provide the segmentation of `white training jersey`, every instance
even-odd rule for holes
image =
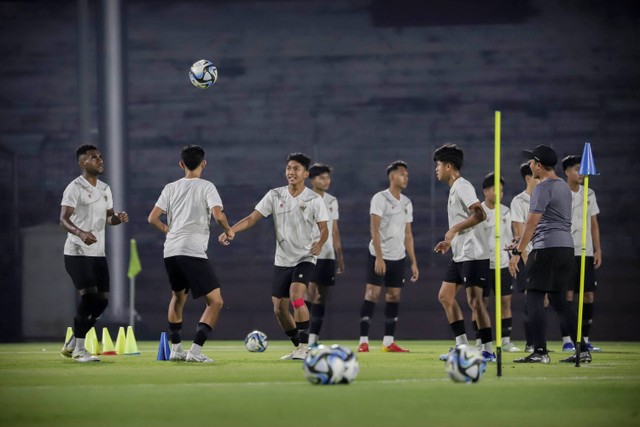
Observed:
[[[166,213],[169,228],[164,245],[164,258],[175,256],[189,256],[199,258],[207,258],[206,252],[208,245],[210,233],[211,209],[216,206],[223,207],[221,199],[215,186],[212,182],[199,178],[183,178],[165,186],[158,200],[155,205]]]
[[[489,259],[489,247],[484,229],[479,223],[478,225],[460,232],[455,236],[451,243],[451,248],[453,255],[453,262],[459,262]],[[479,203],[473,184],[461,177],[454,182],[450,189],[448,203],[448,218],[449,228],[466,220],[471,214],[469,207],[476,203]]]
[[[510,206],[511,220],[513,222],[518,222],[524,224],[526,223],[529,212],[530,206],[530,196],[525,190],[512,199]],[[533,247],[532,241],[530,241],[525,249],[529,254]],[[513,226],[511,228],[513,231]]]
[[[572,192],[572,220],[571,231],[573,239],[575,252],[575,256],[581,256],[582,252],[582,234],[583,220],[584,198],[584,188],[581,184],[577,192]],[[591,227],[591,217],[599,214],[599,208],[596,199],[595,192],[591,189],[588,190],[587,211],[588,218],[587,221],[587,236],[585,250],[585,256],[594,256],[594,251]]]
[[[370,215],[378,215],[381,219],[379,231],[380,235],[380,241],[383,258],[385,260],[393,261],[402,259],[406,257],[405,238],[406,224],[413,222],[413,209],[412,204],[409,198],[401,194],[399,200],[394,197],[388,189],[374,194],[370,204]],[[375,251],[372,239],[369,245],[370,254],[375,257]]]
[[[318,259],[328,259],[335,260],[335,250],[333,240],[333,229],[334,221],[339,220],[339,211],[337,198],[328,193],[325,192],[324,196],[321,196],[326,208],[329,218],[327,225],[329,236],[322,249],[320,254],[318,255]],[[319,239],[320,232],[318,227],[315,227],[314,242]]]
[[[314,241],[315,230],[318,222],[328,222],[329,216],[324,203],[319,195],[306,187],[298,196],[293,197],[288,189],[288,185],[270,190],[256,206],[255,210],[265,217],[273,215],[273,219],[276,237],[276,248],[274,265],[282,267],[293,267],[303,262],[316,263],[316,257],[310,253],[311,246]]]
[[[495,209],[490,209],[485,202],[481,202],[486,215],[486,218],[483,224],[489,244],[490,256],[490,268],[495,269],[496,263],[495,254],[496,250],[495,231]],[[513,239],[513,233],[511,227],[511,218],[510,209],[506,206],[502,204],[500,206],[500,215],[502,219],[500,225],[500,249],[511,244]],[[500,254],[500,268],[506,268],[509,264],[509,252],[503,249]]]
[[[64,255],[101,257],[105,257],[105,229],[108,210],[113,208],[113,197],[109,186],[98,179],[95,187],[86,180],[83,176],[79,176],[68,185],[64,191],[61,205],[75,208],[70,218],[72,223],[81,230],[90,232],[96,237],[97,241],[90,245],[86,245],[78,236],[68,233],[64,248]]]

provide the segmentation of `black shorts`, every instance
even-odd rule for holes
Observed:
[[[594,257],[587,256],[585,259],[585,271],[584,292],[595,292],[597,289],[597,282],[595,269],[594,264]],[[574,281],[573,290],[576,293],[578,293],[580,289],[580,280],[581,256],[575,256],[576,270]],[[572,289],[570,285],[569,290]]]
[[[398,260],[385,260],[386,271],[384,276],[377,275],[375,272],[375,257],[369,253],[367,265],[367,284],[378,286],[384,286],[389,287],[402,288],[405,282],[406,258]]]
[[[512,295],[513,291],[513,280],[511,276],[507,267],[500,269],[501,279],[501,296],[508,296]],[[483,289],[483,297],[489,297],[495,293],[495,269],[491,269],[488,278],[488,286]]]
[[[272,284],[272,296],[278,298],[290,298],[290,289],[292,283],[302,283],[307,287],[315,268],[315,264],[308,262],[303,262],[293,267],[288,267],[274,266],[274,272]]]
[[[575,270],[574,249],[565,247],[551,247],[553,248],[533,249],[528,258],[527,265],[527,280],[526,289],[544,292],[566,292],[575,276]]]
[[[322,286],[332,286],[335,284],[336,266],[336,260],[332,259],[318,259],[312,275],[309,281],[317,285]]]
[[[516,276],[515,281],[517,290],[523,294],[526,290],[527,276],[526,265],[521,257],[517,265],[519,270]]]
[[[72,279],[75,288],[79,291],[90,288],[97,288],[97,293],[108,293],[110,280],[108,266],[106,257],[70,256],[65,254],[64,258],[66,270]]]
[[[490,261],[488,260],[479,260],[456,262],[452,260],[449,265],[448,269],[443,280],[444,282],[453,283],[460,285],[464,285],[466,289],[471,286],[475,286],[483,288],[488,286],[488,279],[490,267]]]
[[[194,299],[207,294],[220,287],[218,279],[212,266],[208,259],[188,256],[172,256],[164,259],[165,267],[171,286],[172,291],[177,292],[185,291],[186,293],[191,292]]]

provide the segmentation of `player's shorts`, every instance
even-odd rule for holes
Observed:
[[[594,264],[594,257],[587,256],[585,259],[585,271],[584,292],[595,292],[597,289],[597,281],[595,269]],[[573,284],[574,284],[573,289],[575,293],[578,293],[580,288],[580,280],[581,256],[575,256],[576,270],[575,276]]]
[[[464,285],[466,289],[471,286],[475,286],[483,288],[488,286],[488,279],[490,267],[490,260],[478,260],[458,262],[451,261],[445,274],[443,282],[454,283],[458,285]]]
[[[185,291],[187,294],[190,290],[194,299],[207,294],[220,287],[219,282],[212,265],[208,259],[188,256],[172,256],[164,259],[165,267],[171,286],[172,291],[177,292]]]
[[[332,286],[335,284],[336,266],[336,260],[332,259],[317,259],[316,265],[310,280],[309,281],[317,285],[322,286]]]
[[[65,255],[64,258],[65,264],[65,268],[72,280],[76,289],[80,291],[90,288],[97,288],[97,293],[108,293],[110,280],[108,266],[106,257],[73,256]]]
[[[527,280],[526,289],[544,292],[566,292],[574,279],[575,271],[574,249],[565,247],[550,247],[552,248],[536,249],[532,250],[528,258],[527,265]]]
[[[367,270],[367,284],[369,284],[382,287],[383,286],[391,288],[401,288],[404,286],[406,275],[406,257],[399,260],[385,260],[386,271],[384,276],[377,275],[375,272],[375,257],[368,253]]]
[[[508,296],[512,295],[513,291],[513,279],[509,272],[508,268],[507,267],[500,269],[501,279],[501,296]],[[488,278],[488,286],[483,288],[483,297],[489,297],[495,293],[495,269],[491,269]]]
[[[518,272],[515,279],[516,289],[523,294],[526,290],[527,276],[526,265],[521,257],[518,263]]]
[[[315,269],[315,264],[308,262],[303,262],[293,267],[288,267],[274,266],[274,272],[272,284],[272,296],[278,298],[290,298],[290,288],[292,283],[302,283],[307,287]]]

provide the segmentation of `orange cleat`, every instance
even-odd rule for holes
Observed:
[[[369,347],[368,343],[361,343],[359,346],[357,351],[360,352],[369,352]]]
[[[409,350],[405,349],[404,349],[400,347],[394,343],[392,343],[388,346],[382,346],[382,352],[409,352]]]

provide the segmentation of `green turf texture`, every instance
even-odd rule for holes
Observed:
[[[448,378],[437,356],[449,348],[450,341],[404,341],[399,343],[412,351],[407,354],[381,353],[376,343],[370,353],[359,354],[360,372],[355,382],[349,385],[312,385],[304,378],[300,361],[279,361],[279,357],[291,351],[291,345],[283,341],[271,342],[265,353],[248,353],[240,341],[208,342],[204,353],[217,360],[213,365],[156,361],[157,342],[138,342],[141,356],[103,356],[101,363],[83,364],[59,356],[60,343],[6,344],[0,346],[0,426],[137,426],[141,427],[182,426],[297,426],[304,427],[327,426],[565,426],[640,426],[640,343],[598,343],[606,352],[593,354],[595,360],[578,368],[557,361],[568,354],[560,352],[560,343],[552,343],[551,365],[516,365],[511,361],[525,353],[504,353],[503,377],[497,378],[495,364],[490,365],[484,377],[477,384],[457,384]],[[339,342],[355,350],[356,341]]]

